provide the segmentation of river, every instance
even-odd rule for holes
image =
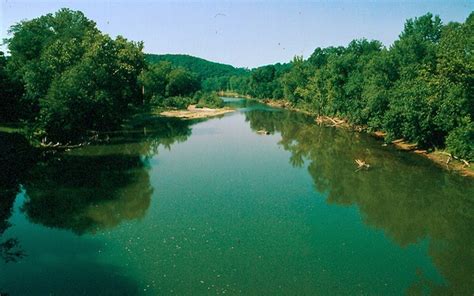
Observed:
[[[249,100],[226,99],[227,103],[238,108],[236,112],[208,120],[184,121],[174,119],[150,118],[122,131],[111,134],[109,142],[40,157],[29,150],[24,140],[12,134],[0,134],[4,157],[0,163],[0,293],[15,295],[172,295],[232,294],[255,295],[471,295],[474,291],[474,181],[443,169],[418,155],[399,151],[365,134],[316,125],[313,118],[303,114],[269,107]],[[371,165],[370,170],[358,170],[354,159],[362,159]]]

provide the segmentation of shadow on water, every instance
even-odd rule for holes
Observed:
[[[406,292],[410,294],[423,294],[426,290],[435,295],[468,295],[474,291],[474,242],[472,238],[474,231],[474,188],[472,180],[444,171],[420,156],[398,151],[390,147],[383,147],[381,142],[366,135],[333,128],[317,126],[312,118],[302,114],[283,110],[276,112],[268,112],[260,110],[252,110],[245,113],[246,119],[254,131],[265,129],[271,133],[279,132],[282,138],[278,144],[291,153],[290,163],[294,166],[301,167],[308,163],[308,171],[314,182],[316,190],[327,194],[326,203],[345,206],[356,205],[359,209],[365,224],[383,231],[402,248],[428,239],[428,252],[434,264],[446,282],[442,284],[433,282],[427,279],[420,273],[419,278]],[[355,159],[363,159],[372,166],[368,171],[356,171]]]

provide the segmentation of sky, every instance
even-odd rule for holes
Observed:
[[[463,22],[474,9],[474,0],[468,1],[407,1],[280,1],[208,1],[92,0],[60,1],[46,0],[0,0],[0,40],[7,37],[8,28],[19,21],[34,18],[47,13],[54,12],[63,7],[81,11],[89,18],[95,21],[99,29],[113,37],[120,35],[135,41],[144,41],[145,46],[144,51],[148,53],[172,53],[187,54],[222,63],[251,68],[263,65],[289,61],[296,55],[307,58],[318,47],[347,45],[351,40],[359,38],[376,39],[388,46],[398,38],[406,19],[420,16],[428,12],[439,15],[445,24],[451,21]],[[0,50],[8,51],[3,44]]]

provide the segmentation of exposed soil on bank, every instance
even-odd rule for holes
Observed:
[[[390,144],[400,150],[420,154],[434,162],[445,169],[457,172],[463,176],[474,178],[474,169],[470,163],[465,161],[466,160],[459,159],[444,151],[437,151],[429,152],[418,148],[417,144],[408,142],[403,139],[398,139],[384,145]],[[262,102],[272,107],[283,108],[311,115],[312,116],[316,116],[315,122],[320,125],[324,125],[333,127],[349,129],[360,132],[367,132],[367,127],[359,125],[355,125],[342,118],[325,116],[317,116],[310,112],[296,108],[287,101],[281,100],[263,99]],[[382,131],[377,131],[369,134],[377,138],[385,139],[386,133]]]

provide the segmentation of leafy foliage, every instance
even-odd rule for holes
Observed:
[[[136,106],[142,103],[137,77],[145,65],[141,43],[130,42],[119,35],[115,40],[100,32],[93,21],[89,20],[80,12],[67,9],[62,9],[54,14],[50,14],[14,25],[10,31],[14,36],[7,41],[11,56],[9,63],[13,73],[24,86],[22,101],[29,108],[21,115],[38,135],[44,135],[50,140],[63,142],[80,139],[89,130],[105,130],[116,128],[129,111],[131,106]]]
[[[468,160],[473,160],[474,68],[474,12],[462,23],[443,24],[439,17],[429,13],[420,17],[407,20],[398,40],[387,49],[378,41],[354,40],[345,47],[317,48],[307,60],[297,57],[289,63],[263,66],[250,71],[185,55],[143,55],[141,43],[130,42],[119,36],[115,40],[100,32],[93,21],[86,18],[81,12],[63,9],[58,12],[16,24],[9,29],[12,37],[6,41],[12,56],[7,59],[0,54],[0,91],[1,97],[0,120],[5,121],[21,119],[26,121],[33,134],[64,142],[80,138],[90,130],[104,130],[116,128],[132,108],[146,103],[166,107],[183,108],[200,100],[200,106],[218,106],[221,102],[209,91],[228,90],[261,99],[285,99],[295,106],[322,115],[343,117],[370,130],[384,130],[387,134],[387,140],[402,138],[416,143],[422,147],[440,147]],[[205,93],[194,96],[201,88]]]
[[[194,74],[190,72],[183,68],[176,68],[171,71],[168,76],[168,83],[166,87],[166,92],[167,96],[186,96],[191,95],[200,88],[199,83],[197,79]]]
[[[203,107],[212,108],[221,108],[224,106],[224,102],[216,93],[212,92],[197,92],[194,99],[198,101],[197,107],[200,108],[205,108]]]
[[[258,98],[286,99],[296,107],[314,112],[319,115],[338,116],[346,118],[353,123],[365,126],[370,130],[384,130],[387,134],[387,140],[402,138],[416,143],[422,147],[443,147],[457,155],[469,160],[473,160],[474,141],[472,136],[474,107],[474,60],[472,56],[474,41],[474,12],[469,16],[465,23],[450,23],[444,26],[439,17],[429,13],[418,18],[407,20],[403,32],[390,48],[384,48],[380,42],[362,39],[353,41],[346,47],[317,48],[307,60],[297,57],[291,63],[271,65],[254,69],[249,77],[235,77],[229,80],[238,82],[231,85],[234,91]]]
[[[193,103],[192,97],[200,88],[199,82],[197,76],[193,73],[181,67],[175,68],[170,62],[162,61],[158,63],[149,65],[139,76],[139,81],[143,88],[144,98],[145,100],[153,105],[157,106],[179,108],[179,109],[186,108],[189,104]]]
[[[155,64],[165,62],[169,62],[175,67],[182,67],[196,74],[201,84],[202,88],[206,91],[211,91],[226,90],[229,88],[230,78],[233,76],[240,76],[248,74],[248,70],[241,68],[237,68],[229,65],[208,61],[204,59],[187,55],[177,54],[166,54],[162,55],[146,54],[145,57],[150,64]]]

